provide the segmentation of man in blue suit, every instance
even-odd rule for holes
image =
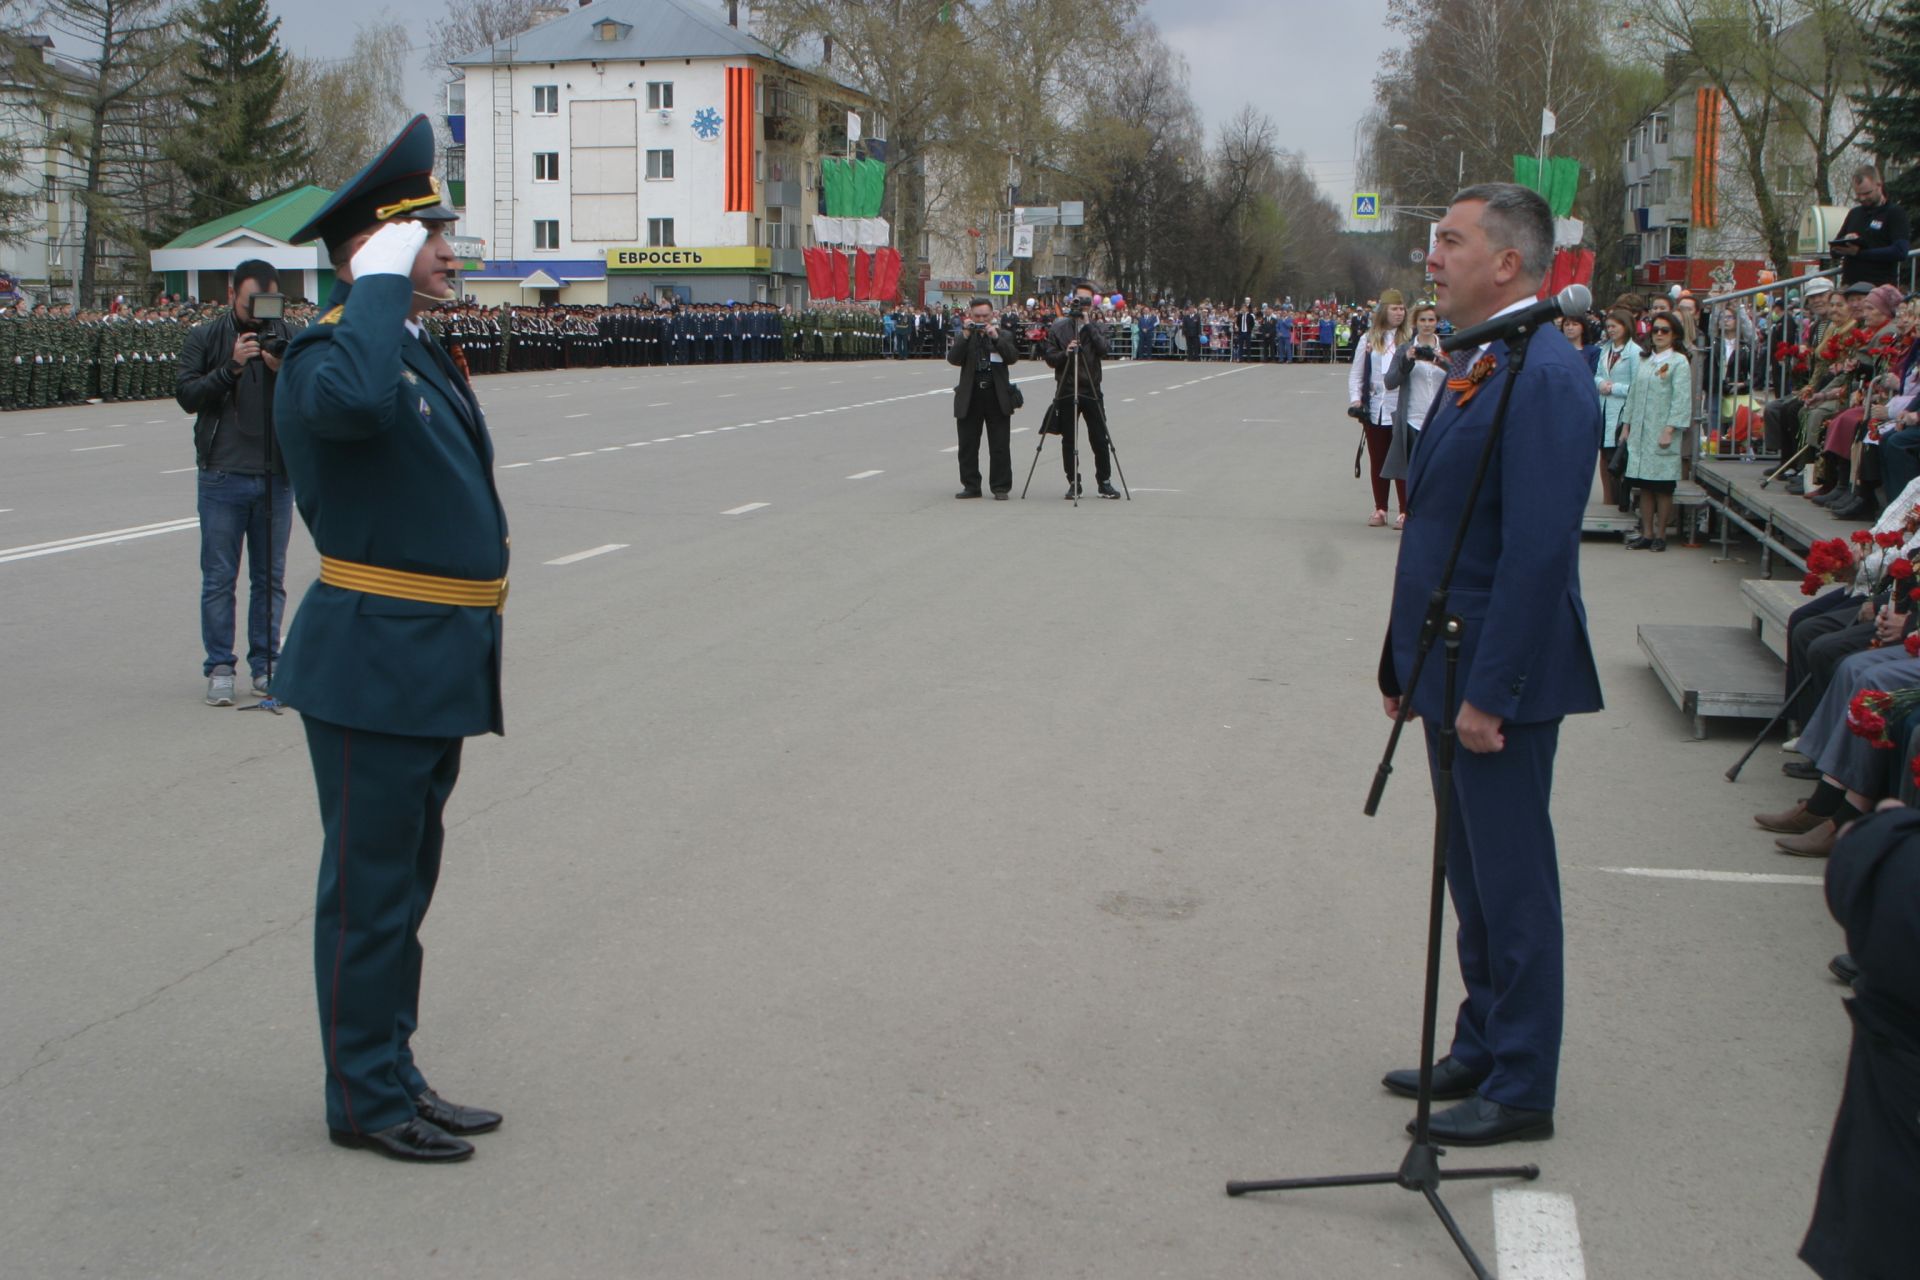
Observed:
[[[329,1129],[334,1143],[406,1160],[451,1162],[473,1154],[463,1137],[499,1127],[499,1114],[448,1102],[432,1090],[412,1058],[422,960],[418,931],[432,899],[441,860],[443,810],[458,777],[464,738],[502,730],[500,665],[508,554],[506,522],[493,482],[492,449],[482,413],[464,376],[418,322],[420,313],[455,294],[457,259],[442,234],[456,215],[442,203],[433,176],[433,130],[422,115],[291,239],[324,239],[338,276],[328,311],[289,345],[276,389],[275,420],[298,508],[321,556],[321,570],[292,623],[274,693],[302,713],[325,832],[315,923],[315,959]]]
[[[1431,1117],[1432,1137],[1443,1145],[1472,1146],[1551,1135],[1563,1015],[1562,927],[1555,841],[1549,810],[1554,759],[1561,718],[1602,707],[1579,588],[1579,540],[1601,412],[1585,364],[1568,344],[1551,337],[1532,343],[1516,376],[1504,340],[1454,355],[1453,378],[1428,418],[1409,472],[1409,518],[1402,541],[1379,680],[1388,716],[1397,715],[1404,696],[1424,723],[1431,762],[1437,758],[1446,662],[1437,643],[1416,689],[1408,687],[1426,613],[1464,515],[1468,527],[1447,607],[1464,622],[1456,697],[1458,742],[1446,852],[1446,877],[1458,922],[1457,951],[1467,996],[1458,1013],[1451,1051],[1434,1067],[1434,1097],[1463,1100]],[[1439,310],[1458,330],[1530,304],[1549,266],[1554,225],[1546,201],[1524,187],[1492,183],[1460,191],[1439,226],[1431,259]],[[1506,427],[1470,516],[1465,507],[1505,382],[1514,379]],[[1395,1094],[1414,1096],[1419,1072],[1400,1069],[1382,1081]]]

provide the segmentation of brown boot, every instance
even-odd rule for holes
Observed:
[[[1802,834],[1783,837],[1776,841],[1776,847],[1782,852],[1799,857],[1818,858],[1829,856],[1837,837],[1837,829],[1831,821],[1821,820],[1820,825]]]
[[[1789,810],[1778,813],[1753,815],[1756,824],[1769,831],[1791,835],[1798,835],[1811,830],[1826,822],[1825,818],[1807,812],[1805,801],[1801,801]]]

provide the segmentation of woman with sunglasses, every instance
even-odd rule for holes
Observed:
[[[1637,363],[1626,403],[1620,415],[1628,435],[1627,479],[1640,490],[1641,533],[1627,544],[1630,549],[1666,550],[1665,534],[1680,473],[1684,435],[1691,422],[1692,382],[1685,322],[1678,314],[1670,312],[1653,315],[1648,328],[1653,352]]]

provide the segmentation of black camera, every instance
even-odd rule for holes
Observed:
[[[966,330],[970,332],[982,332],[989,326],[984,322],[969,320],[965,326]]]
[[[1438,352],[1433,348],[1417,345],[1412,350],[1412,359],[1432,362],[1438,360]]]
[[[262,336],[259,340],[259,348],[262,353],[279,358],[286,350],[289,344],[289,338],[268,334]]]

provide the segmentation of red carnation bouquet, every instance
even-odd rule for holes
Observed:
[[[1802,592],[1806,595],[1815,595],[1823,586],[1849,579],[1854,572],[1857,562],[1854,554],[1845,540],[1836,538],[1812,544],[1806,558],[1807,573],[1802,584]]]
[[[1889,727],[1903,718],[1920,703],[1920,686],[1910,686],[1892,692],[1870,689],[1861,690],[1850,702],[1847,713],[1847,723],[1850,731],[1878,749],[1892,749],[1897,745],[1888,734]]]

